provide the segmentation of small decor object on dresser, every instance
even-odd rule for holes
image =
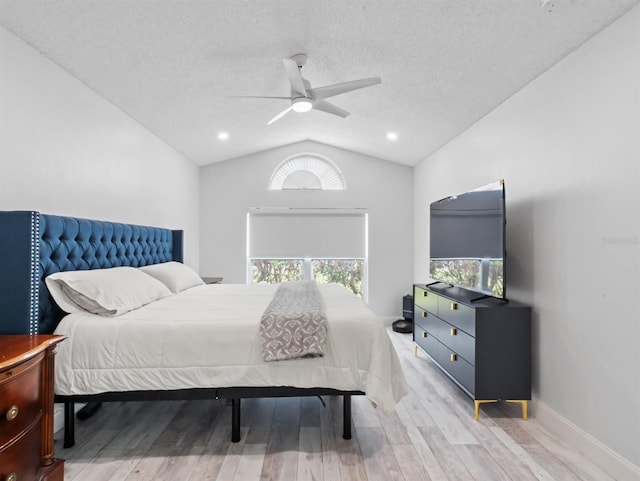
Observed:
[[[432,285],[414,285],[414,326],[413,335],[415,356],[419,346],[432,358],[436,365],[474,400],[476,421],[479,416],[479,408],[482,403],[504,401],[521,403],[522,417],[526,420],[528,402],[531,398],[531,307],[486,296],[478,296],[478,293],[445,284]]]
[[[64,460],[54,458],[53,430],[54,370],[54,360],[56,344],[64,339],[62,335],[0,335],[0,481],[64,481]]]

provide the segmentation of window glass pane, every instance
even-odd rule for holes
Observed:
[[[303,274],[302,268],[303,266],[303,259],[251,259],[252,275],[252,279],[253,283],[266,283],[271,284],[289,281],[302,280]]]
[[[318,284],[329,283],[337,283],[343,285],[356,294],[362,296],[362,283],[364,259],[312,259],[312,268],[313,278]]]

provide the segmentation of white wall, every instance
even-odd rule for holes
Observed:
[[[412,252],[412,168],[313,142],[306,141],[201,168],[201,238],[201,270],[203,275],[224,277],[224,282],[243,284],[246,280],[246,214],[249,207],[366,207],[369,214],[369,303],[379,316],[397,319],[402,315],[402,296],[411,292]],[[268,191],[268,185],[272,172],[286,158],[300,152],[312,152],[326,156],[338,166],[346,179],[347,191]]]
[[[415,281],[423,281],[427,278],[428,234],[428,206],[431,201],[500,179],[505,178],[507,207],[508,297],[532,304],[534,315],[534,394],[540,402],[635,465],[640,467],[640,324],[637,303],[640,292],[640,199],[639,195],[640,123],[640,6],[635,9],[534,81],[460,136],[416,167],[414,183],[415,201]]]
[[[199,216],[198,167],[87,87],[0,26],[0,192],[0,210],[37,210],[43,213],[73,216],[180,229],[185,229],[185,262],[198,268]]]

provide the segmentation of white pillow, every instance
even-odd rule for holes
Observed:
[[[165,263],[155,264],[141,267],[138,269],[153,277],[164,284],[173,293],[178,293],[188,288],[204,284],[200,276],[189,267],[179,262],[171,261]]]
[[[112,316],[119,315],[147,304],[161,298],[172,295],[164,284],[132,267],[115,267],[115,268],[61,272],[46,277],[45,282],[52,296],[61,309],[69,313],[85,311],[104,316]]]

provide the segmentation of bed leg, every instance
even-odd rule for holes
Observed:
[[[233,398],[232,401],[232,431],[231,440],[234,444],[240,441],[240,402],[240,398]]]
[[[75,416],[74,418],[75,411],[74,407],[75,403],[72,401],[64,401],[64,442],[63,447],[68,448],[73,447],[75,443],[75,425]]]
[[[343,397],[343,439],[348,440],[352,439],[351,424],[351,395],[345,394]]]

